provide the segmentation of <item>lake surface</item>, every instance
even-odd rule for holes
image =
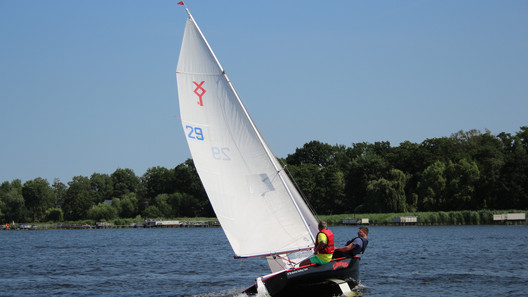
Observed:
[[[173,228],[167,229],[44,230],[40,231],[0,231],[0,296],[241,296],[240,291],[252,285],[256,277],[270,272],[264,259],[233,259],[233,253],[222,230],[218,228]],[[528,225],[515,226],[437,226],[433,227],[411,226],[400,227],[370,226],[369,246],[361,261],[361,279],[360,292],[365,296],[527,296],[528,272]],[[357,227],[336,226],[329,228],[335,233],[336,245],[340,246],[357,233]]]

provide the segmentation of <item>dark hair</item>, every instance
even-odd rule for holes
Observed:
[[[321,229],[327,229],[328,227],[327,222],[325,221],[320,221],[318,225],[318,228]]]
[[[359,229],[363,231],[365,234],[366,235],[368,235],[369,231],[368,227],[360,227]]]

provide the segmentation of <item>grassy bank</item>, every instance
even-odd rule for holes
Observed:
[[[142,225],[136,225],[141,224],[147,221],[161,220],[170,221],[179,221],[186,226],[189,226],[188,223],[192,224],[192,222],[205,222],[207,226],[217,226],[217,219],[215,218],[196,217],[190,218],[185,217],[183,218],[166,218],[146,219],[139,217],[134,218],[117,219],[104,222],[111,224],[108,226],[101,226],[101,228],[106,228],[110,227],[115,228],[133,228],[142,227]],[[103,223],[92,220],[81,220],[79,221],[46,222],[22,223],[16,223],[10,228],[15,229],[19,228],[32,230],[33,229],[43,230],[52,229],[88,229],[97,228],[96,224]],[[1,229],[5,231],[5,228]]]
[[[343,219],[362,218],[369,218],[369,225],[401,225],[401,223],[394,223],[394,217],[417,216],[417,223],[407,223],[411,225],[431,226],[436,225],[465,225],[498,224],[502,223],[493,220],[493,214],[520,213],[524,213],[528,216],[528,211],[524,210],[481,210],[479,211],[461,211],[439,212],[422,212],[400,213],[376,213],[354,214],[322,215],[318,216],[318,219],[327,221],[330,226],[343,225]],[[95,226],[97,222],[90,220],[82,220],[83,221],[48,222],[32,223],[31,225],[39,229],[56,229],[73,227],[81,229]],[[116,219],[108,222],[114,227],[128,228],[136,223],[140,223],[151,220],[139,217],[127,219]],[[157,220],[175,220],[183,222],[202,221],[208,222],[211,221],[216,221],[216,218],[207,218],[203,217],[189,218],[157,218]],[[517,222],[509,222],[507,223],[520,224],[526,224],[526,221]]]
[[[325,215],[317,216],[322,220],[326,220],[329,225],[342,225],[343,219],[360,218],[369,218],[369,225],[400,225],[400,223],[394,223],[394,217],[411,216],[417,216],[417,222],[413,225],[469,225],[492,224],[499,223],[493,221],[493,214],[518,213],[524,213],[528,215],[528,211],[524,210],[480,210],[478,211],[461,211],[439,212],[423,212],[401,213],[379,213],[355,214]],[[527,223],[525,221],[520,223]]]

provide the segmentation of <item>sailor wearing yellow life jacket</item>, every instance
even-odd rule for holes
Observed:
[[[314,248],[314,255],[311,257],[302,261],[298,266],[303,266],[315,263],[316,264],[326,264],[332,260],[332,255],[334,251],[334,237],[333,233],[329,230],[326,221],[320,221],[318,226],[319,230],[316,240],[316,245]]]

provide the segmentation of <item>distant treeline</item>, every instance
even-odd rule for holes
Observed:
[[[317,213],[323,215],[350,213],[379,213],[434,212],[460,210],[474,211],[484,209],[528,209],[528,126],[524,126],[514,135],[504,132],[497,135],[476,130],[458,132],[448,137],[428,139],[419,144],[406,141],[394,147],[388,142],[356,143],[350,147],[311,141],[281,160]],[[215,217],[191,158],[190,159],[172,169],[152,167],[139,177],[130,169],[118,169],[110,175],[95,173],[88,177],[76,176],[67,185],[56,179],[50,184],[46,179],[36,178],[22,184],[20,180],[6,181],[0,185],[0,222],[21,222],[68,221],[89,219],[98,221],[122,218],[138,218]]]

